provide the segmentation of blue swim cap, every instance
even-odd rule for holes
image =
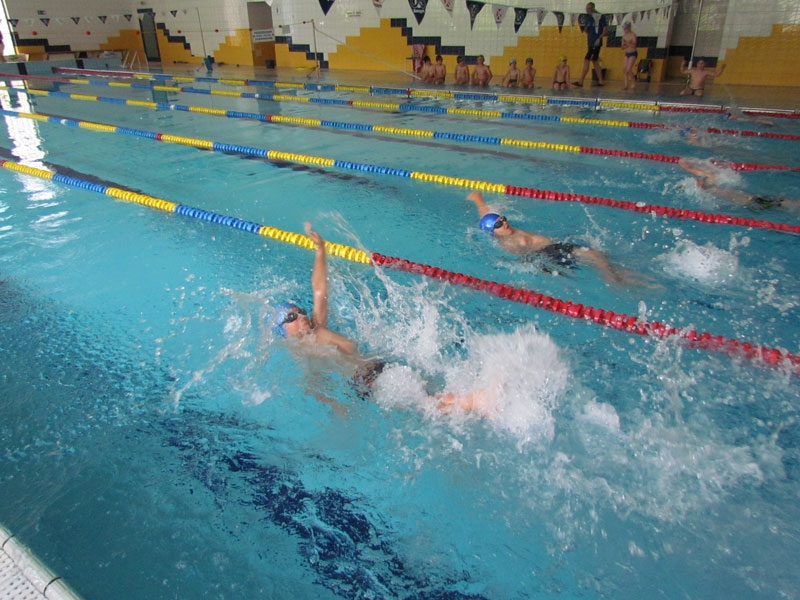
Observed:
[[[280,302],[275,308],[275,312],[272,318],[273,325],[272,329],[274,336],[286,337],[286,331],[284,325],[285,319],[290,311],[299,307],[295,304],[290,302]]]
[[[486,213],[481,219],[479,225],[481,229],[487,232],[492,233],[494,232],[495,224],[500,217],[501,216],[495,213]]]

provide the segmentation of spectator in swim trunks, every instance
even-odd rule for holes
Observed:
[[[756,209],[775,208],[779,207],[797,211],[800,207],[800,200],[790,199],[775,195],[757,195],[733,188],[718,185],[719,170],[716,170],[709,165],[704,165],[700,161],[681,158],[678,164],[687,171],[698,177],[697,183],[699,187],[719,198],[738,205]]]
[[[457,56],[457,64],[454,77],[455,77],[454,83],[457,85],[468,85],[470,82],[470,72],[464,56]]]
[[[471,192],[466,199],[474,203],[481,217],[480,229],[493,234],[503,250],[511,254],[526,257],[533,255],[541,256],[555,265],[570,268],[580,263],[587,263],[597,269],[607,281],[617,284],[643,283],[630,272],[620,269],[612,265],[604,254],[588,247],[558,242],[548,237],[513,227],[505,217],[491,211],[479,192]]]
[[[503,80],[502,85],[505,87],[517,87],[518,85],[521,74],[517,66],[517,62],[515,58],[512,58],[509,63],[509,68]]]
[[[474,68],[471,81],[473,86],[478,86],[487,87],[493,77],[493,74],[490,67],[485,64],[485,59],[483,55],[479,55],[477,58],[477,62]]]
[[[572,85],[570,82],[570,67],[567,63],[567,56],[562,54],[559,58],[559,62],[555,68],[552,85],[554,90],[572,89]]]
[[[707,68],[704,60],[698,60],[696,66],[689,68],[688,62],[684,60],[681,66],[681,73],[685,75],[690,75],[686,86],[679,94],[684,95],[703,96],[706,80],[710,77],[717,77],[723,74],[725,68],[724,64],[715,70]]]
[[[313,309],[310,316],[305,309],[291,302],[282,302],[276,306],[272,319],[272,329],[275,336],[287,339],[296,355],[310,361],[315,356],[321,363],[323,358],[332,362],[331,367],[335,366],[352,374],[352,381],[360,397],[368,397],[376,379],[388,365],[383,361],[361,355],[354,341],[328,328],[328,291],[326,250],[324,241],[318,233],[312,229],[310,222],[304,224],[306,234],[316,246],[315,259],[312,274]],[[457,406],[465,411],[474,411],[482,414],[486,412],[486,399],[483,392],[457,394],[444,391],[433,396],[439,410],[448,411]],[[318,390],[314,390],[320,400],[332,405],[338,412],[341,408],[335,400],[326,397]]]
[[[519,85],[521,88],[530,89],[534,87],[534,81],[536,73],[536,68],[533,67],[533,58],[528,57],[525,63],[525,67],[521,70]]]
[[[444,84],[446,77],[446,67],[443,62],[443,57],[440,55],[436,55],[436,62],[432,69],[433,83],[439,85]]]
[[[636,77],[634,70],[634,65],[638,56],[637,47],[638,39],[635,33],[633,33],[630,22],[623,23],[623,34],[621,38],[621,48],[624,52],[623,71],[623,80],[624,84],[622,90],[635,89]]]

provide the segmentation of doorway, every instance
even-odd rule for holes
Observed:
[[[253,64],[275,69],[276,63],[275,40],[272,7],[266,2],[247,2],[249,26],[252,37]]]
[[[140,28],[145,55],[148,62],[161,62],[160,54],[156,32],[155,17],[155,12],[149,11],[140,13],[139,20]]]

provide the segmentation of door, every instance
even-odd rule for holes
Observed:
[[[146,12],[141,14],[139,19],[140,27],[145,54],[148,62],[159,62],[161,61],[156,32],[155,19],[155,12]]]

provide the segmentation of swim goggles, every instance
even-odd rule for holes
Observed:
[[[301,308],[297,308],[297,310],[287,313],[285,317],[277,324],[280,328],[286,324],[291,323],[297,320],[300,315],[307,316],[307,311]]]

